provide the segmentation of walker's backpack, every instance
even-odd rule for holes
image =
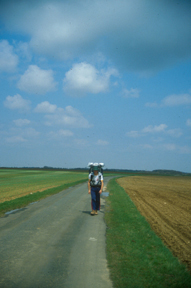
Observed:
[[[89,174],[93,172],[93,167],[96,167],[94,166],[98,167],[98,172],[100,172],[103,176],[103,171],[104,163],[95,163],[89,162],[88,164],[89,170]]]
[[[99,175],[99,182],[95,184],[94,180],[93,179],[94,174],[93,171],[93,167],[96,167],[94,166],[98,167],[98,172],[100,172],[103,176],[103,169],[104,163],[90,163],[88,164],[89,170],[89,174],[91,174],[91,178],[90,185],[93,186],[101,186],[101,175]]]

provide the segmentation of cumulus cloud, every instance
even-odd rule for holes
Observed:
[[[21,77],[17,85],[20,90],[30,93],[35,94],[44,94],[48,92],[56,90],[55,89],[57,84],[54,80],[53,75],[53,71],[51,70],[44,70],[35,65],[30,65],[29,67]]]
[[[56,132],[52,131],[49,133],[49,137],[53,139],[58,138],[66,137],[70,137],[74,135],[74,134],[72,131],[68,130],[60,129],[60,130]]]
[[[33,137],[37,137],[40,133],[33,128],[28,128],[24,130],[23,129],[22,133],[24,136],[28,138],[28,137],[33,138]]]
[[[74,142],[78,148],[82,148],[83,149],[89,146],[89,144],[87,140],[83,139],[75,139]]]
[[[23,99],[21,95],[17,94],[14,96],[7,96],[5,102],[4,100],[4,105],[5,107],[10,109],[13,110],[18,110],[23,112],[26,111],[30,110],[30,103],[32,103],[28,100]]]
[[[131,131],[126,133],[127,136],[131,138],[137,138],[142,136],[146,136],[145,135],[150,133],[153,134],[162,132],[166,131],[167,125],[165,124],[159,124],[161,125],[156,126],[158,125],[152,126],[154,125],[150,125],[144,128],[140,131]]]
[[[13,121],[15,125],[20,127],[28,125],[32,122],[31,121],[27,119],[16,119],[18,120],[13,120]]]
[[[168,126],[165,124],[162,124],[158,125],[154,125],[156,126],[150,125],[144,128],[140,131],[131,131],[126,133],[126,137],[127,136],[131,138],[136,138],[145,136],[150,134],[153,135],[151,134],[157,135],[155,134],[163,133],[164,135],[177,138],[181,136],[182,134],[182,130],[178,128],[176,129],[167,129]]]
[[[146,107],[155,108],[160,106],[155,102],[151,103],[152,102],[147,102],[145,105]]]
[[[167,96],[167,97],[163,99],[162,104],[165,106],[177,106],[191,104],[191,95],[189,94],[181,94],[179,95],[173,95]]]
[[[153,149],[153,146],[149,144],[145,144],[140,146],[144,149]]]
[[[161,146],[166,150],[171,151],[175,151],[177,148],[178,147],[174,144],[165,144]]]
[[[191,103],[191,97],[190,93],[186,93],[184,94],[173,94],[166,97],[162,100],[160,104],[156,103],[157,102],[151,103],[146,103],[145,106],[148,107],[154,108],[157,107],[172,107],[186,105],[190,105]]]
[[[18,42],[15,49],[21,59],[22,58],[23,60],[30,61],[31,61],[32,57],[31,51],[30,50],[29,43],[20,41],[19,44]]]
[[[48,101],[44,101],[44,102],[38,104],[34,110],[34,112],[41,113],[55,113],[56,109],[57,109],[57,105],[50,104]]]
[[[87,119],[84,118],[80,111],[76,109],[71,106],[67,106],[65,109],[61,108],[56,109],[56,113],[52,114],[45,115],[46,123],[46,125],[51,125],[49,126],[56,125],[61,125],[79,128],[89,128],[90,126],[90,125],[87,120]]]
[[[161,124],[157,126],[148,125],[150,126],[145,127],[142,131],[144,133],[152,133],[163,132],[167,127],[167,125],[165,124]]]
[[[141,71],[155,71],[166,66],[176,63],[190,57],[191,55],[190,45],[191,37],[190,29],[191,25],[191,16],[190,18],[191,5],[190,1],[159,1],[137,0],[122,1],[108,0],[76,1],[35,1],[4,1],[4,5],[1,6],[1,18],[6,26],[11,30],[23,32],[31,37],[30,46],[38,53],[61,59],[73,58],[93,53],[99,49],[113,61],[126,69]]]
[[[116,70],[114,69],[109,69],[106,71],[98,71],[95,67],[90,64],[83,62],[82,63],[78,63],[73,65],[72,69],[68,71],[65,75],[64,81],[64,91],[75,96],[80,96],[89,93],[98,94],[96,93],[104,92],[108,89],[109,85],[109,80],[111,75],[115,75],[114,76],[118,75]]]
[[[16,67],[17,67],[18,63],[18,56],[14,53],[13,48],[14,47],[10,45],[7,40],[1,40],[0,43],[0,72],[14,72]]]
[[[60,131],[59,129],[59,135],[61,136],[68,137],[73,136],[73,132],[72,132],[69,130],[65,130],[61,129]]]
[[[190,154],[191,152],[191,151],[190,147],[186,146],[182,146],[176,145],[172,143],[169,143],[165,144],[159,147],[167,151],[176,152],[178,152],[180,154]]]
[[[81,128],[87,128],[91,127],[87,119],[85,119],[81,112],[77,109],[76,109],[71,106],[66,106],[64,110],[64,108],[57,107],[57,105],[51,104],[47,101],[38,104],[34,110],[35,112],[40,113],[44,113],[45,115],[45,124],[49,126],[57,125],[61,125],[74,127]],[[65,130],[59,130],[62,131],[67,131]]]
[[[27,140],[21,136],[10,136],[12,137],[7,137],[6,140],[8,143],[17,143],[26,142]]]
[[[8,135],[5,140],[7,141],[5,142],[12,143],[27,142],[27,141],[35,138],[39,136],[40,133],[33,128],[29,127],[29,128],[17,127],[17,128],[11,130],[7,132]]]
[[[187,126],[191,127],[191,119],[188,119],[186,123]]]
[[[166,131],[166,134],[173,137],[177,138],[181,136],[183,134],[181,129],[170,129]]]
[[[127,132],[126,135],[131,138],[138,138],[140,135],[141,134],[137,131],[129,131],[131,132]]]
[[[123,90],[122,93],[125,98],[139,98],[140,94],[140,90],[136,88],[135,89],[133,88],[129,89],[131,90],[125,89]]]
[[[96,144],[101,146],[105,146],[109,144],[109,142],[104,140],[99,139]]]

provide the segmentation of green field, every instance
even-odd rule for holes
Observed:
[[[11,200],[16,198],[21,197],[30,193],[34,193],[38,191],[41,192],[50,188],[58,187],[58,186],[88,178],[87,173],[80,173],[64,171],[55,171],[31,170],[9,169],[0,169],[0,203]]]
[[[105,219],[107,227],[106,238],[106,247],[108,266],[110,270],[110,274],[114,287],[127,288],[143,288],[147,287],[154,288],[168,287],[179,288],[191,288],[191,276],[185,266],[179,262],[178,258],[174,257],[171,251],[164,245],[162,241],[154,232],[147,221],[139,212],[125,190],[116,183],[115,178],[109,182],[107,189],[110,191],[109,196],[106,201],[106,208]]]
[[[30,203],[54,194],[59,192],[69,187],[83,182],[88,180],[87,172],[74,172],[66,171],[46,170],[4,169],[0,169],[0,215],[2,215],[7,211],[23,207]]]
[[[149,224],[139,212],[134,204],[122,187],[113,179],[109,183],[107,188],[110,192],[109,196],[106,201],[105,221],[107,226],[106,239],[106,247],[108,264],[112,281],[114,287],[127,288],[139,288],[143,287],[158,288],[164,287],[181,288],[191,288],[191,276],[184,265],[179,262],[178,260],[156,235],[152,230]],[[87,181],[88,176],[86,172],[78,172],[47,170],[0,169],[0,216],[8,211],[24,207],[30,203],[41,199],[59,192],[71,186]]]

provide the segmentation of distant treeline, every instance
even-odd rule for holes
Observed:
[[[172,170],[159,169],[150,171],[141,170],[123,169],[104,169],[104,174],[111,173],[121,173],[134,174],[155,175],[174,176],[191,176],[191,173],[187,173],[178,171]],[[49,166],[45,166],[43,167],[0,167],[0,169],[17,169],[36,170],[46,170],[65,171],[70,171],[83,172],[87,172],[88,174],[89,168],[80,168],[82,167],[74,168],[58,168]]]

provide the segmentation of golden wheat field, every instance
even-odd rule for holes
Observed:
[[[60,171],[33,170],[7,169],[0,169],[0,203],[24,196],[30,194],[32,194],[39,191],[39,192],[68,183],[70,183],[84,179],[87,179],[87,173]]]
[[[191,177],[187,177],[178,176],[180,177],[160,176],[136,176],[132,177],[126,177],[118,179],[117,182],[123,187],[134,203],[140,212],[150,224],[151,227],[169,248],[173,253],[177,257],[186,264],[190,271],[191,269]]]

